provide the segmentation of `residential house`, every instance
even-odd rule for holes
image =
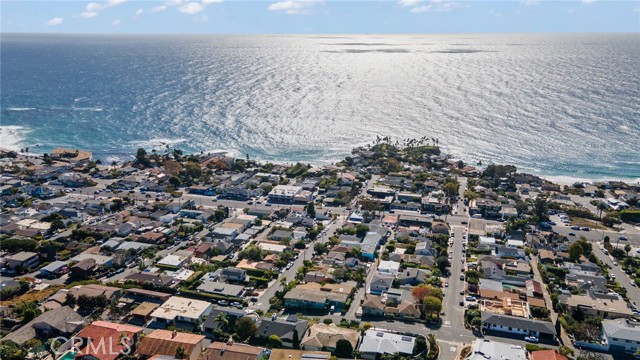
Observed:
[[[598,291],[590,290],[584,295],[559,295],[559,302],[566,305],[569,309],[573,310],[580,309],[585,315],[598,316],[609,319],[628,318],[633,315],[626,302],[619,294],[610,294]]]
[[[134,354],[146,358],[158,355],[162,355],[174,357],[181,357],[187,360],[199,360],[203,349],[203,343],[205,336],[195,334],[164,330],[155,330],[142,338]]]
[[[376,271],[380,274],[384,274],[389,275],[396,276],[400,270],[400,263],[398,262],[381,260]]]
[[[83,339],[83,343],[84,347],[76,354],[75,359],[100,360],[114,360],[121,355],[127,350],[135,347],[140,335],[144,329],[140,327],[123,324],[119,324],[103,321],[95,321],[82,329],[76,336]]]
[[[416,338],[413,337],[374,329],[370,329],[366,331],[358,350],[362,353],[362,358],[369,360],[374,360],[378,359],[384,354],[389,354],[412,355]]]
[[[272,349],[268,360],[328,360],[332,357],[330,352],[313,351],[287,349]]]
[[[224,281],[233,282],[244,282],[248,281],[248,276],[246,270],[233,267],[228,267],[226,268],[215,270],[220,280]]]
[[[155,322],[167,324],[179,321],[195,324],[205,320],[214,307],[211,303],[204,301],[172,296],[150,315]]]
[[[551,322],[538,320],[534,320],[521,317],[499,314],[484,311],[481,313],[482,329],[486,332],[493,331],[528,336],[535,336],[541,339],[552,339],[556,334],[555,326]]]
[[[376,295],[380,295],[381,293],[386,291],[391,288],[393,283],[394,277],[389,275],[375,274],[370,282],[369,293]]]
[[[355,350],[361,333],[356,329],[352,329],[339,327],[334,324],[329,325],[322,323],[316,323],[310,327],[301,342],[301,349],[308,350],[321,350],[333,352],[336,348],[336,343],[340,340],[347,340],[352,346]]]
[[[427,278],[430,276],[430,272],[426,270],[415,268],[407,268],[406,270],[399,272],[396,278],[400,285],[410,285],[414,286],[426,283]]]
[[[490,360],[495,359],[524,360],[528,360],[527,356],[527,352],[522,346],[509,344],[487,339],[480,338],[475,340],[471,351],[465,359],[468,360]]]
[[[38,253],[22,251],[16,254],[7,256],[6,255],[5,260],[8,268],[11,269],[21,268],[26,270],[35,268],[40,262]]]
[[[622,353],[633,354],[640,350],[640,323],[626,319],[619,319],[615,320],[605,320],[602,322],[603,336],[606,340],[609,347],[608,351]]]
[[[0,340],[0,343],[10,342],[22,347],[28,341],[35,338],[44,339],[52,338],[58,336],[70,336],[82,328],[85,319],[74,311],[70,306],[64,306],[57,309],[50,310],[40,315],[18,329],[11,332]]]
[[[229,342],[230,343],[214,342],[205,348],[204,360],[258,360],[265,359],[269,354],[269,350],[263,347],[257,347],[245,344]]]
[[[197,287],[197,290],[203,292],[228,297],[233,297],[237,298],[241,296],[244,292],[244,286],[230,284],[219,282],[205,281]]]
[[[279,337],[284,347],[289,348],[294,348],[293,339],[297,336],[300,341],[309,327],[309,322],[306,320],[298,320],[296,316],[291,315],[286,319],[278,319],[275,315],[270,318],[262,318],[258,328],[258,337],[264,339],[268,339],[270,335],[275,335]]]
[[[559,354],[557,350],[539,350],[535,351],[532,351],[530,355],[530,360],[570,360],[565,356]]]

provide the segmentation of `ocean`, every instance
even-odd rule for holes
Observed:
[[[169,147],[191,152],[227,151],[236,156],[283,162],[329,163],[343,159],[353,147],[371,142],[378,135],[400,139],[425,136],[438,139],[445,152],[470,162],[514,164],[522,171],[563,179],[625,179],[636,181],[640,178],[640,36],[636,34],[457,34],[453,35],[325,36],[72,35],[4,34],[0,37],[1,71],[0,147],[18,149],[30,146],[30,152],[43,153],[60,146],[88,149],[104,162],[129,160],[139,147],[161,151]]]

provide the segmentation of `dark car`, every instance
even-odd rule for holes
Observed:
[[[464,306],[464,301],[460,301],[459,304],[460,306]]]
[[[569,231],[568,236],[575,236],[576,234],[572,232],[570,232]]]

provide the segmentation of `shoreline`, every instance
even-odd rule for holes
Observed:
[[[45,152],[38,152],[20,153],[21,149],[27,147],[31,150],[40,148],[39,144],[27,146],[25,143],[32,129],[18,125],[0,125],[0,151],[13,151],[28,157],[41,157]],[[571,186],[575,183],[593,184],[597,182],[620,181],[629,184],[640,184],[640,174],[636,177],[596,177],[572,176],[568,174],[547,174],[523,169],[515,165],[521,173],[530,173],[544,179],[557,184]],[[147,150],[156,150],[163,149],[167,146],[187,143],[187,139],[154,138],[146,140],[132,140],[131,143]],[[343,160],[345,158],[305,160],[289,160],[267,159],[251,156],[251,160],[283,165],[292,165],[299,162],[316,166],[330,165]],[[118,164],[123,164],[132,159],[133,149],[131,153],[125,153],[95,157],[94,160],[99,160],[106,165],[117,159]],[[238,159],[244,159],[243,152],[236,149],[224,149],[217,148],[201,151],[206,154],[223,154]],[[460,159],[472,166],[472,160],[446,153],[453,158]],[[71,145],[64,147],[76,148]],[[445,151],[446,145],[441,147]],[[197,154],[201,152],[191,152]]]
[[[640,184],[640,177],[635,178],[631,177],[616,177],[598,178],[576,177],[565,175],[550,175],[527,171],[518,169],[519,172],[532,174],[550,182],[563,186],[571,186],[576,183],[591,184],[599,182],[619,181],[628,184]],[[308,161],[268,160],[256,157],[250,159],[265,163],[271,163],[279,165],[293,165],[298,162],[315,166],[331,165],[344,159],[335,159],[331,161]],[[241,156],[234,156],[242,153],[236,150],[229,150],[216,149],[208,151],[204,151],[205,154],[217,154],[231,157],[235,159],[245,159]],[[37,158],[42,157],[45,152],[39,153],[34,152],[24,153],[19,152],[20,149],[10,149],[5,147],[3,142],[0,146],[0,152],[7,152],[12,151],[16,152],[21,156]],[[100,160],[104,166],[111,163],[110,158],[103,159],[101,158],[96,158],[93,160]],[[118,165],[121,165],[132,160],[133,155],[122,154],[121,157],[128,157],[132,159],[125,161],[118,161]],[[495,164],[498,165],[511,165],[509,164]],[[484,167],[477,167],[481,169]]]

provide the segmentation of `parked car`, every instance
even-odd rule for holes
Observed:
[[[466,296],[465,300],[468,301],[472,301],[470,302],[476,301],[476,298],[473,296]]]
[[[580,227],[578,226],[571,226],[570,228],[573,230],[580,230]]]
[[[222,306],[227,306],[228,304],[229,303],[225,300],[220,300],[219,299],[218,304]]]
[[[568,236],[575,236],[576,234],[572,232],[570,232],[569,231]]]
[[[628,240],[629,239],[625,236],[621,236],[617,239],[624,241]]]
[[[538,343],[539,341],[539,339],[537,337],[533,336],[528,336],[524,338],[525,341],[534,343]]]
[[[581,230],[586,231],[590,231],[590,228],[588,227],[582,227]]]

